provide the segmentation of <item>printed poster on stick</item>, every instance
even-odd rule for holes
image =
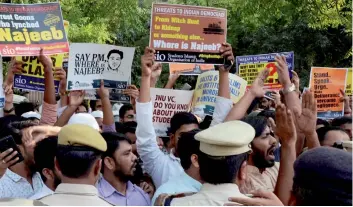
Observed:
[[[182,75],[198,75],[202,73],[207,71],[214,70],[214,65],[208,64],[191,64],[193,63],[188,64],[170,63],[169,64],[169,68],[170,74],[174,74],[178,72]]]
[[[265,83],[265,88],[270,89],[278,90],[282,87],[278,80],[278,75],[276,66],[275,57],[277,54],[284,55],[286,58],[289,72],[291,77],[291,71],[294,70],[294,52],[281,52],[283,53],[259,54],[261,55],[238,56],[236,58],[236,68],[240,77],[244,78],[248,83],[248,87],[250,87],[257,76],[259,72],[260,72],[266,68],[270,68],[270,73]]]
[[[109,100],[113,102],[124,103],[130,103],[130,96],[123,94],[122,95],[122,90],[116,89],[109,89]],[[96,90],[85,90],[85,95],[84,99],[89,100],[96,100],[100,99],[100,97],[97,92]]]
[[[344,90],[346,85],[347,69],[345,68],[334,68],[316,67],[312,67],[310,75],[310,83],[309,88],[314,91],[314,95],[317,102],[317,117],[323,119],[333,119],[344,115],[344,105],[339,101],[340,97],[340,89]]]
[[[34,56],[39,54],[40,48],[43,48],[44,54],[49,55],[54,54],[65,53],[69,51],[69,46],[64,27],[60,5],[57,1],[52,3],[34,4],[8,4],[0,3],[0,16],[2,17],[0,21],[0,53],[3,56]]]
[[[18,61],[22,61],[22,66],[24,70],[22,74],[15,74],[14,79],[14,88],[22,89],[28,91],[37,91],[44,92],[45,88],[44,81],[44,69],[43,65],[39,62],[38,57],[39,56],[17,56],[16,59]],[[53,74],[54,72],[54,68],[57,67],[62,67],[63,61],[63,54],[56,54],[58,55],[54,55],[50,56],[51,59],[53,63]],[[58,93],[58,89],[60,80],[54,76],[55,93]]]
[[[155,131],[158,136],[167,136],[167,131],[170,126],[170,120],[175,113],[188,111],[189,109],[193,94],[193,91],[177,90],[167,89],[151,88],[151,98],[153,106],[153,123]]]
[[[346,85],[345,94],[349,96],[352,96],[352,74],[353,76],[352,72],[352,68],[348,68],[347,75]]]
[[[193,113],[199,115],[197,116],[203,117],[206,115],[213,115],[216,99],[218,95],[219,81],[219,71],[208,71],[199,75],[196,85],[193,100]],[[238,102],[240,98],[244,95],[246,89],[247,83],[245,80],[233,74],[229,74],[229,83],[231,95],[231,98],[234,103]]]
[[[130,82],[131,76],[131,69],[135,48],[110,45],[87,43],[74,43],[70,45],[68,76],[68,85],[67,83],[68,90],[80,90],[95,89],[100,87],[100,81],[104,79],[104,85],[106,88],[125,89]]]
[[[219,50],[222,43],[226,42],[227,28],[227,10],[218,8],[201,7],[186,5],[158,4],[156,2],[152,7],[151,17],[150,38],[149,47],[156,49],[156,61],[166,63],[178,62],[183,63],[214,64],[223,64],[225,59],[220,56]]]

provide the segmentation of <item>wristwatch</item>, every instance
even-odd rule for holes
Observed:
[[[14,111],[14,107],[10,108],[12,109],[6,110],[4,107],[3,111],[6,113],[12,113],[10,112]]]
[[[292,82],[291,85],[289,87],[285,88],[282,89],[283,94],[287,94],[296,90],[296,88],[294,84]]]

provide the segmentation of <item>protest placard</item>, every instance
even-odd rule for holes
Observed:
[[[346,85],[347,69],[345,68],[336,68],[312,67],[310,75],[310,83],[309,88],[314,91],[314,95],[317,102],[317,117],[323,119],[332,119],[338,117],[343,116],[344,112],[344,105],[339,101],[340,97],[340,89],[344,90]]]
[[[181,74],[179,75],[198,75],[202,73],[210,70],[214,70],[214,65],[208,64],[183,64],[173,63],[169,63],[169,68],[170,74],[174,74],[178,72]]]
[[[69,51],[69,47],[64,28],[61,10],[59,2],[52,2],[54,3],[32,4],[8,4],[0,3],[0,16],[2,17],[0,21],[0,53],[4,56],[32,56],[39,55],[40,48],[43,48],[44,54],[48,55],[53,54],[64,53]]]
[[[24,62],[22,66],[24,70],[22,74],[15,74],[14,79],[14,88],[23,89],[23,90],[32,91],[39,91],[43,92],[45,90],[44,81],[44,69],[43,65],[39,62],[38,57],[39,56],[18,56],[17,55],[16,60]],[[54,68],[53,69],[53,73],[55,67],[62,67],[63,60],[63,56],[62,54],[59,54],[55,55],[51,55],[50,57],[53,63]],[[59,79],[54,77],[55,92],[58,93],[58,88],[60,80]]]
[[[348,68],[347,74],[346,85],[345,91],[346,95],[351,96],[352,96],[352,74],[353,76],[352,72],[352,68]]]
[[[167,130],[170,125],[170,120],[175,113],[182,112],[190,110],[189,109],[193,94],[193,91],[177,90],[167,89],[151,88],[151,98],[154,109],[153,110],[153,123],[157,136],[167,136]]]
[[[122,95],[122,90],[116,89],[109,89],[109,100],[113,102],[124,103],[130,103],[130,96],[123,94]],[[89,100],[96,100],[100,99],[99,95],[98,95],[96,90],[86,90],[84,99]]]
[[[227,10],[224,9],[184,5],[160,4],[154,3],[152,7],[150,33],[150,41],[149,46],[156,50],[156,61],[161,62],[169,63],[173,62],[186,63],[213,64],[223,64],[225,59],[220,56],[219,50],[222,43],[226,42],[227,28]]]
[[[211,115],[213,114],[216,98],[218,95],[219,82],[218,78],[219,72],[217,71],[208,71],[199,75],[196,85],[193,100],[193,113],[197,114],[198,116],[203,117],[206,115]],[[245,80],[233,74],[229,74],[229,84],[230,86],[231,98],[235,104],[244,94],[246,89],[247,83]]]
[[[131,74],[131,69],[135,48],[129,47],[122,47],[118,46],[88,43],[74,43],[70,45],[68,76],[68,85],[67,83],[68,90],[84,90],[98,88],[100,87],[100,81],[104,79],[104,86],[107,88],[126,89],[128,82],[130,82]]]
[[[259,72],[267,68],[271,69],[269,75],[265,82],[265,88],[270,89],[277,90],[282,87],[278,80],[278,76],[275,59],[276,54],[285,55],[288,66],[288,70],[290,71],[294,70],[294,52],[284,52],[280,53],[262,54],[258,55],[240,56],[236,56],[236,68],[240,77],[244,78],[247,82],[249,88],[253,82],[256,78]],[[291,71],[290,74],[291,77]]]
[[[0,108],[3,108],[5,104],[5,96],[4,92],[3,87],[0,87]],[[3,64],[1,54],[0,56],[0,75],[1,73],[0,78],[0,83],[3,84]]]

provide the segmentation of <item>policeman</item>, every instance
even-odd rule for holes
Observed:
[[[56,154],[55,167],[61,178],[62,183],[57,187],[53,195],[50,195],[41,199],[41,202],[47,205],[64,206],[69,205],[92,206],[112,206],[110,204],[99,197],[98,191],[95,186],[95,184],[98,180],[101,167],[101,159],[102,153],[106,151],[107,145],[104,139],[97,130],[89,126],[80,124],[72,124],[62,128],[58,136],[58,148]]]
[[[168,198],[164,199],[164,205],[181,206],[221,206],[228,202],[228,197],[247,197],[241,193],[238,186],[245,182],[246,176],[246,162],[251,149],[249,145],[255,136],[255,131],[251,125],[241,121],[231,121],[214,126],[202,131],[195,135],[195,139],[200,141],[200,155],[198,159],[200,170],[200,175],[204,182],[199,193],[183,197],[179,195],[173,195]]]

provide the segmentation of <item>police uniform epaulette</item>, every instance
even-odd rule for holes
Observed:
[[[156,206],[170,206],[173,199],[176,198],[181,198],[195,194],[194,192],[187,192],[189,193],[185,193],[169,194],[163,194],[159,195],[154,204]]]

